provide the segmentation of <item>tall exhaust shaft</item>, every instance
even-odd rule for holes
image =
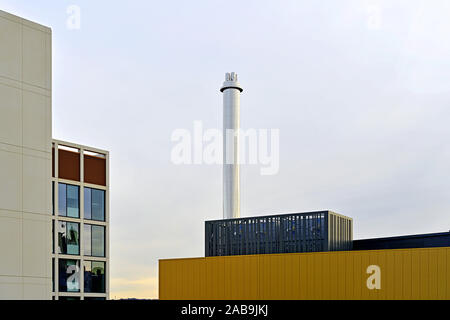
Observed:
[[[240,184],[239,161],[239,139],[240,117],[240,94],[243,90],[238,81],[237,73],[225,73],[225,82],[220,90],[223,94],[223,219],[240,218]]]

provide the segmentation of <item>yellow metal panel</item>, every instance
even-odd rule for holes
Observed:
[[[428,262],[430,280],[429,281],[429,289],[430,299],[438,299],[438,252],[435,247],[433,249],[429,251],[429,264]]]
[[[446,265],[447,273],[446,271],[447,277],[447,283],[446,290],[447,294],[446,299],[450,299],[450,248],[447,248],[447,254]]]
[[[159,282],[165,284],[166,286],[167,291],[165,291],[161,292],[160,288],[162,287],[158,286],[159,295],[160,299],[165,299],[164,293],[168,291],[169,292],[173,291],[173,289],[169,282],[168,281],[166,274],[167,267],[165,266],[166,262],[161,260],[158,262],[159,278]],[[165,265],[164,266],[164,267],[161,266]]]
[[[300,264],[299,255],[291,255],[291,271],[293,287],[293,290],[291,299],[294,300],[301,299],[301,294],[300,273]]]
[[[353,264],[353,255],[349,255],[345,254],[346,264],[346,270],[345,268],[346,274],[346,284],[345,282],[346,288],[346,294],[345,299],[354,299],[354,291]]]
[[[230,287],[231,293],[231,299],[236,300],[240,298],[239,292],[239,288],[240,290],[242,286],[242,266],[240,262],[243,260],[241,259],[246,257],[244,257],[234,256],[230,258],[231,260],[230,269],[229,267],[230,272],[230,276],[231,288]]]
[[[408,300],[412,298],[412,280],[413,282],[412,275],[412,258],[411,253],[409,250],[405,250],[403,254],[403,262],[402,273],[403,289],[402,296],[403,294],[403,299],[408,299]]]
[[[386,259],[386,265],[385,270],[382,275],[386,275],[386,299],[390,300],[394,299],[394,294],[395,274],[394,276],[395,271],[395,267],[394,252],[391,250],[387,251],[385,255]]]
[[[285,258],[285,263],[281,266],[282,268],[284,264],[284,268],[280,271],[284,273],[284,299],[290,299],[293,295],[293,289],[292,268],[292,261],[293,257],[294,256],[290,255],[286,257]]]
[[[236,281],[232,278],[231,270],[232,262],[232,257],[228,257],[230,258],[221,258],[224,263],[224,272],[225,284],[224,282],[225,295],[228,299],[232,299],[232,282]]]
[[[321,254],[320,256],[322,261],[321,262],[321,268],[319,272],[318,277],[321,277],[322,281],[321,285],[322,291],[321,298],[327,300],[331,299],[330,281],[331,275],[331,268],[333,267],[330,262],[330,256],[326,254]]]
[[[354,285],[353,289],[354,295],[354,299],[362,299],[362,294],[361,296],[362,290],[362,282],[365,281],[362,276],[361,255],[362,254],[355,254],[357,255],[352,255],[353,257],[353,261],[354,275],[353,273]]]
[[[337,263],[338,271],[337,269],[338,277],[338,298],[341,299],[346,299],[346,271],[345,273],[346,267],[346,263],[345,254],[340,252],[337,256]]]
[[[381,251],[382,252],[378,251],[371,254],[369,254],[369,265],[375,265],[379,266],[381,270],[384,270],[385,266],[385,253]],[[381,289],[379,290],[369,290],[366,283],[365,290],[371,291],[369,293],[370,299],[374,300],[378,300],[383,299],[384,294],[386,291],[383,285],[383,273],[381,276]],[[370,276],[366,273],[365,278],[367,283],[367,277]],[[367,271],[367,266],[366,269]]]
[[[437,274],[438,290],[437,295],[438,295],[437,299],[446,299],[447,295],[446,284],[446,263],[447,265],[446,256],[446,250],[438,250],[437,253],[438,257],[437,258]]]
[[[361,299],[367,300],[372,298],[370,295],[372,291],[367,288],[367,278],[371,275],[367,274],[367,269],[370,265],[369,260],[369,253],[367,252],[362,252],[360,253],[361,257],[361,263],[360,270],[356,271],[361,273],[361,281],[359,284],[361,292]]]
[[[307,254],[300,254],[298,255],[297,255],[299,262],[299,293],[300,299],[304,300],[308,298],[308,293],[309,295],[308,288],[308,283],[307,262]]]
[[[402,274],[403,270],[403,266],[402,262],[404,258],[403,256],[404,252],[400,250],[395,254],[393,255],[394,261],[394,299],[399,300],[403,299],[403,279]]]
[[[225,274],[225,264],[224,260],[220,257],[216,257],[211,261],[214,261],[213,267],[215,268],[211,270],[212,274],[213,277],[217,278],[217,287],[213,287],[212,289],[216,292],[216,298],[219,299],[225,299],[226,296],[225,291],[225,285],[226,281]]]
[[[422,248],[419,252],[420,262],[420,290],[421,294],[420,299],[428,299],[430,298],[429,291],[429,279],[430,281],[429,273],[429,269],[428,260],[429,250],[422,250]]]
[[[413,250],[415,251],[410,251],[412,260],[411,261],[411,279],[413,279],[411,282],[411,290],[412,294],[411,299],[419,299],[421,298],[420,275],[420,251],[418,250]]]
[[[330,267],[330,291],[331,299],[338,299],[337,290],[338,283],[337,280],[338,275],[337,272],[337,255],[338,253],[331,255],[329,255],[330,263],[329,261]]]
[[[269,258],[268,263],[270,270],[269,268],[270,293],[269,295],[270,299],[278,299],[278,286],[279,278],[277,266],[276,256],[270,255]]]
[[[284,291],[284,280],[285,276],[284,271],[282,267],[283,262],[282,259],[283,257],[279,255],[275,255],[273,258],[274,264],[274,269],[275,273],[274,278],[276,278],[275,284],[276,290],[276,296],[273,298],[280,300],[285,298]]]
[[[159,260],[159,299],[304,299],[450,299],[450,248],[427,248],[419,249],[384,250],[263,255]],[[381,271],[381,290],[367,288],[367,280],[369,276],[366,272],[368,265],[378,265]]]
[[[258,294],[261,299],[268,299],[267,294],[268,296],[268,289],[269,287],[267,279],[268,277],[268,269],[266,265],[267,261],[268,260],[266,256],[261,256],[259,259],[259,280],[258,278],[259,286],[259,290]]]
[[[313,271],[314,278],[313,278],[315,290],[315,299],[325,299],[324,294],[328,290],[325,288],[327,285],[327,279],[325,279],[324,274],[328,272],[325,271],[328,266],[329,267],[327,256],[328,255],[320,254],[311,254],[311,257],[315,259],[314,263],[317,267],[317,269]]]
[[[314,294],[315,294],[313,285],[314,281],[310,278],[313,276],[314,267],[313,262],[311,258],[311,253],[310,255],[309,253],[305,255],[306,261],[306,282],[307,294],[306,299],[314,299]]]

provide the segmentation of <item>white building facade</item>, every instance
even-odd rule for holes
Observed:
[[[84,299],[84,283],[79,284],[78,292],[60,293],[60,282],[66,279],[58,273],[59,261],[65,256],[56,249],[59,245],[59,233],[54,231],[61,218],[53,206],[58,205],[58,191],[55,187],[61,182],[54,164],[59,158],[54,156],[60,142],[52,139],[52,69],[51,46],[52,36],[51,29],[10,14],[0,10],[0,299],[57,299],[62,296],[71,296]],[[104,253],[98,257],[84,256],[83,240],[79,245],[81,251],[74,256],[79,265],[79,281],[84,281],[84,273],[88,277],[93,268],[98,272],[99,266],[104,266],[104,291],[94,296],[98,298],[108,298],[109,286],[109,234],[108,177],[109,155],[106,151],[88,148],[98,158],[104,158],[105,167],[104,178],[104,185],[89,185],[94,189],[104,191],[104,221],[92,221],[89,225],[104,226]],[[84,210],[80,209],[78,218],[68,217],[69,222],[79,223],[78,238],[82,240],[84,224]],[[84,192],[84,176],[81,174],[79,181],[70,182]],[[79,146],[81,160],[87,147]],[[79,197],[79,207],[83,206],[83,197]],[[85,262],[95,260],[99,265]],[[84,169],[84,162],[80,163],[80,170]],[[96,176],[96,163],[92,174]],[[93,292],[86,295],[94,298]]]

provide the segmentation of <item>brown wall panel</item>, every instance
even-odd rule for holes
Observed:
[[[59,178],[77,181],[80,181],[80,154],[75,152],[59,149],[58,152],[58,174]]]
[[[84,182],[99,185],[106,186],[106,159],[104,158],[87,155],[84,155]]]

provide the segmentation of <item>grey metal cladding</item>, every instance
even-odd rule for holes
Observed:
[[[352,249],[352,219],[330,211],[311,212],[287,214],[208,221],[205,222],[205,256],[216,256],[283,253],[333,251]]]

